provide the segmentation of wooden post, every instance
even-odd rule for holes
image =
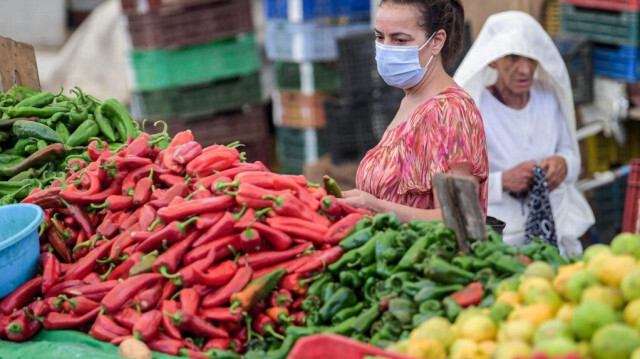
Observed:
[[[40,84],[34,49],[31,45],[15,41],[11,39],[0,36],[0,90],[5,92],[15,85],[27,87],[35,90],[40,91]]]
[[[482,240],[486,239],[487,235],[484,217],[478,196],[476,184],[469,178],[438,173],[435,175],[434,182],[444,221],[446,226],[452,229],[456,235],[460,250],[465,253],[469,253],[469,248],[467,240],[471,238]]]

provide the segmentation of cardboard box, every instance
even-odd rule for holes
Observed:
[[[487,18],[491,15],[497,13],[510,10],[517,10],[529,13],[541,23],[544,11],[545,0],[461,0],[464,7],[466,20],[470,22],[471,25],[472,39],[475,39]]]

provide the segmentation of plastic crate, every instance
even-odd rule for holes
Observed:
[[[200,5],[173,12],[160,12],[127,16],[129,33],[131,38],[133,47],[137,49],[156,48],[171,48],[203,43],[220,38],[253,31],[252,17],[247,15],[251,12],[250,0],[234,0]]]
[[[545,5],[543,26],[546,31],[551,35],[557,35],[561,30],[561,20],[560,22],[561,14],[561,6],[558,0],[547,0]]]
[[[635,82],[640,80],[640,50],[636,47],[631,47],[610,45],[596,44],[593,49],[593,65],[594,75],[598,75],[630,82]]]
[[[323,103],[326,95],[321,93],[307,95],[297,91],[277,91],[273,93],[273,116],[275,125],[293,128],[324,128],[326,125],[325,113]]]
[[[230,38],[221,39],[209,43],[171,50],[132,51],[131,56],[135,77],[137,91],[143,91],[163,89],[200,83],[235,77],[255,72],[260,68],[260,59],[254,41],[254,35],[250,33]]]
[[[340,164],[346,162],[359,162],[369,149],[376,145],[379,139],[375,135],[373,129],[371,112],[372,110],[372,102],[370,98],[353,99],[354,98],[327,98],[324,103],[327,122],[327,143],[333,163]]]
[[[622,231],[625,232],[640,233],[640,228],[639,224],[640,220],[640,158],[639,158],[632,161],[630,165],[630,170],[627,182],[627,187],[625,201],[624,214],[622,227]]]
[[[640,158],[640,121],[629,120],[624,123],[626,134],[626,139],[620,148],[619,152],[621,164],[628,164],[634,159]]]
[[[132,105],[132,111],[135,118],[150,117],[164,117],[185,116],[206,113],[216,113],[240,108],[244,105],[261,103],[261,86],[259,73],[254,73],[246,76],[193,86],[156,91],[139,92],[133,94]]]
[[[582,156],[587,176],[591,176],[596,172],[604,172],[609,170],[613,167],[621,165],[619,146],[614,137],[607,137],[600,133],[586,138],[583,140],[585,152],[584,156]]]
[[[593,9],[581,8],[567,4],[562,5],[562,32],[582,36],[588,36],[594,40],[600,42],[625,46],[638,46],[640,37],[640,12],[613,11],[615,12]]]
[[[173,0],[169,1],[165,0],[120,0],[121,6],[124,14],[128,15],[141,14],[163,11],[176,11],[193,6],[211,3],[234,1],[236,0]]]
[[[325,130],[308,129],[301,129],[282,127],[275,127],[276,147],[276,151],[279,168],[279,172],[295,174],[302,174],[304,165],[308,163],[314,163],[318,161],[319,157],[327,153]]]
[[[591,41],[585,37],[578,37],[562,35],[553,38],[563,58],[569,74],[572,87],[574,103],[577,105],[592,102],[593,98],[593,46]]]
[[[276,81],[276,87],[279,89],[300,91],[306,94],[311,94],[317,92],[333,93],[337,92],[339,87],[337,66],[335,62],[304,62],[300,63],[282,62],[274,62],[273,67],[274,74]]]
[[[371,4],[370,0],[266,0],[264,3],[266,19],[283,19],[294,23],[298,23],[313,20],[320,20],[328,18],[345,17],[354,20],[367,20],[370,16],[370,8]]]
[[[576,6],[580,6],[589,8],[593,8],[606,10],[619,11],[640,11],[640,0],[562,0],[563,3],[572,4]]]
[[[622,226],[627,186],[627,175],[617,179],[613,182],[607,185],[594,189],[592,195],[592,205],[596,221],[595,225],[598,236],[601,243],[610,243],[611,239],[622,230]]]
[[[368,30],[370,26],[369,22],[363,23],[357,23],[341,25],[325,25],[317,23],[304,23],[298,24],[280,20],[268,20],[266,23],[266,33],[265,44],[267,57],[271,60],[294,62],[311,61],[329,61],[334,60],[338,57],[338,53],[336,41],[338,37],[355,32],[360,32]]]
[[[378,76],[375,55],[375,38],[373,33],[370,29],[369,31],[346,35],[338,38],[338,69],[340,84],[340,92],[341,96],[352,96],[365,93],[369,93],[376,84],[375,78]]]

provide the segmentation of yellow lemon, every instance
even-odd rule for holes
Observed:
[[[601,266],[600,271],[596,273],[602,282],[610,286],[619,287],[624,277],[633,270],[636,264],[636,261],[634,257],[630,255],[618,255],[611,257]],[[595,260],[601,257],[596,257]]]
[[[621,283],[621,288],[623,296],[626,301],[630,301],[640,297],[640,270],[637,268],[627,274],[623,279]]]
[[[624,309],[623,314],[624,321],[630,326],[634,327],[640,323],[640,298],[632,301],[628,303]]]
[[[514,291],[506,291],[508,292],[504,292],[495,299],[495,303],[501,302],[505,302],[515,308],[516,307],[520,306],[522,303],[522,299],[518,293]]]
[[[433,339],[438,341],[446,349],[455,339],[456,335],[447,319],[440,317],[433,317],[420,324],[420,326],[411,332],[409,337],[410,341],[422,339]]]
[[[551,265],[545,262],[539,261],[535,261],[528,265],[522,275],[524,277],[540,277],[546,279],[550,281],[555,277],[555,273]]]
[[[545,278],[537,277],[525,277],[527,278],[522,278],[520,284],[518,288],[518,293],[521,298],[525,298],[529,290],[534,287],[539,286],[543,286],[547,287],[552,288],[551,282]]]
[[[601,252],[603,253],[598,253],[593,256],[590,260],[586,266],[587,270],[597,275],[601,270],[605,263],[611,260],[614,255],[609,252]]]
[[[598,285],[586,289],[582,294],[580,302],[591,301],[598,301],[608,305],[613,309],[619,309],[623,307],[624,302],[621,291],[619,288],[610,287]]]
[[[573,316],[573,313],[576,307],[576,305],[571,303],[565,303],[560,307],[556,313],[556,319],[558,319],[568,324],[570,324]]]
[[[555,313],[563,303],[563,301],[559,294],[551,287],[543,286],[535,286],[530,288],[526,294],[525,301],[525,305],[530,305],[539,303],[543,303],[547,304],[552,307]]]
[[[408,349],[409,343],[409,339],[405,339],[400,341],[399,342],[390,344],[386,349],[389,351],[400,354],[406,354]]]
[[[498,344],[494,341],[484,341],[480,343],[479,344],[479,348],[482,353],[485,354],[487,358],[491,358],[495,352]]]
[[[560,267],[556,276],[552,282],[553,288],[561,295],[568,300],[566,290],[568,281],[574,273],[584,269],[584,264],[581,262],[577,262],[572,264],[566,265]]]
[[[492,319],[486,315],[475,315],[470,317],[459,327],[460,333],[459,332],[460,337],[470,339],[479,342],[486,340],[491,340],[495,338],[496,332],[496,326]]]
[[[517,340],[499,343],[496,349],[492,358],[495,359],[511,359],[520,357],[523,358],[528,358],[532,353],[532,349],[530,345],[525,342]]]
[[[479,350],[478,344],[474,341],[469,339],[463,338],[459,338],[454,341],[451,346],[449,350],[450,358],[453,359],[463,359],[470,356],[473,353]]]
[[[582,257],[582,261],[586,264],[588,264],[592,258],[601,253],[605,253],[612,254],[612,250],[611,250],[610,246],[603,244],[593,244],[595,245],[591,245],[585,249]]]
[[[445,359],[446,355],[445,349],[440,342],[434,339],[428,338],[424,338],[420,339],[410,339],[406,354],[406,355],[420,358],[441,359]]]
[[[525,342],[529,342],[532,338],[535,331],[535,327],[530,321],[522,319],[516,319],[503,323],[500,327],[498,334],[498,342],[505,342],[515,340],[520,340]]]
[[[553,318],[555,313],[554,308],[547,304],[542,303],[538,303],[532,305],[516,308],[509,314],[508,321],[519,319],[527,320],[536,327],[546,320]]]

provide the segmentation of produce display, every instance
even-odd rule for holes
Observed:
[[[142,132],[137,130],[137,123],[133,120],[124,106],[115,99],[99,100],[77,88],[71,90],[73,97],[47,92],[40,93],[24,87],[14,87],[5,93],[0,92],[0,204],[10,204],[22,200],[33,188],[45,188],[57,177],[61,177],[70,168],[90,162],[91,151],[102,146],[103,141],[109,144],[112,150],[116,150],[131,137],[135,138]],[[153,135],[158,138],[167,133]]]
[[[389,346],[389,350],[411,356],[433,359],[505,358],[568,359],[578,358],[617,359],[640,358],[640,265],[640,236],[624,233],[614,238],[610,247],[602,244],[592,245],[586,249],[582,261],[561,266],[556,270],[546,262],[535,262],[526,268],[524,272],[500,283],[493,291],[496,298],[492,305],[484,309],[480,306],[464,309],[456,317],[443,315],[431,318],[421,324],[402,340]]]

